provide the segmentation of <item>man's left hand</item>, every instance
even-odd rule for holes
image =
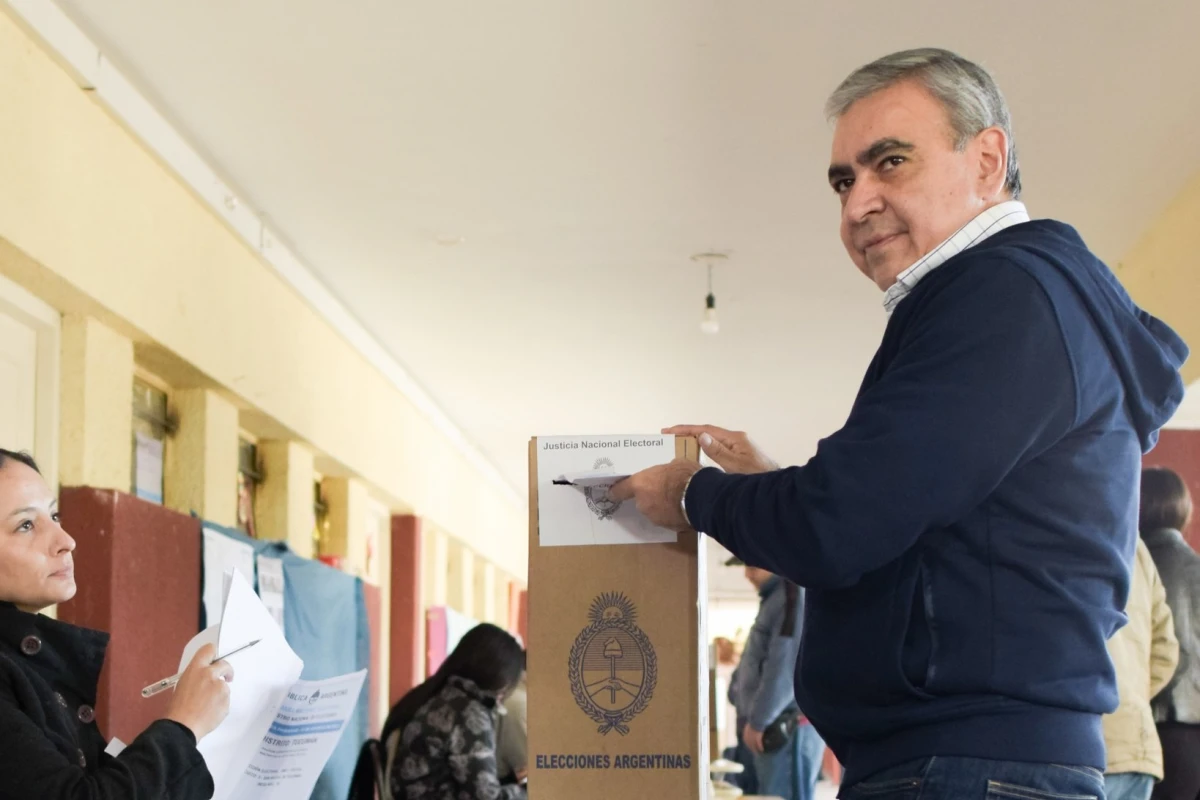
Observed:
[[[609,492],[610,498],[618,502],[633,499],[638,510],[654,524],[670,530],[683,531],[690,527],[682,511],[682,500],[688,481],[701,468],[695,462],[679,459],[670,463],[649,468],[633,475],[613,485]]]

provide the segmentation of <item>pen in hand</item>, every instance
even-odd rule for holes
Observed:
[[[144,688],[141,693],[144,698],[148,698],[176,685],[180,679],[183,673],[179,672],[174,675],[154,683]],[[215,663],[247,649],[259,643],[261,639],[255,640],[213,659],[211,663]]]

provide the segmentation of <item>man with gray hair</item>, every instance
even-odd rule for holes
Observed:
[[[780,469],[742,434],[711,426],[676,426],[666,432],[695,436],[720,469],[680,461],[643,471],[613,486],[613,499],[631,499],[657,525],[704,531],[739,557],[808,589],[795,686],[798,703],[845,766],[844,798],[968,798],[1104,797],[1102,715],[1117,708],[1117,690],[1105,642],[1123,622],[1137,532],[1140,460],[1183,397],[1180,369],[1188,348],[1165,324],[1139,309],[1072,227],[1052,220],[1031,221],[1024,205],[1009,111],[992,77],[982,67],[946,50],[924,49],[892,54],[857,70],[833,93],[827,110],[836,123],[828,181],[841,206],[841,238],[854,264],[882,290],[889,324],[844,427],[823,440],[807,465]]]

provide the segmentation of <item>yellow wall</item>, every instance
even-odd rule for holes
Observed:
[[[139,352],[161,360],[160,371],[176,367],[196,385],[224,391],[241,409],[244,425],[259,435],[303,440],[322,455],[321,471],[360,477],[398,509],[410,508],[512,575],[525,577],[527,545],[521,499],[493,485],[389,382],[250,251],[173,176],[83,91],[7,14],[0,14],[0,204],[0,271],[59,309],[88,312],[134,340]]]
[[[1147,230],[1117,268],[1117,275],[1137,303],[1172,326],[1194,350],[1183,370],[1185,383],[1191,385],[1200,375],[1200,355],[1194,352],[1200,345],[1200,316],[1197,312],[1197,303],[1200,299],[1200,257],[1197,253],[1196,241],[1200,231],[1200,174],[1197,174]]]
[[[133,435],[131,409],[134,366],[134,352],[129,340],[90,317],[69,315],[63,319],[61,348],[60,463],[59,482],[68,486],[77,485],[128,490],[131,482],[132,460],[131,440]],[[0,256],[0,265],[6,263]]]

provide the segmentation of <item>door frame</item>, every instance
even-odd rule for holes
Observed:
[[[61,314],[51,306],[5,276],[0,275],[0,312],[10,316],[34,330],[36,337],[35,442],[33,454],[52,489],[57,492],[58,476],[60,417],[60,358]]]

